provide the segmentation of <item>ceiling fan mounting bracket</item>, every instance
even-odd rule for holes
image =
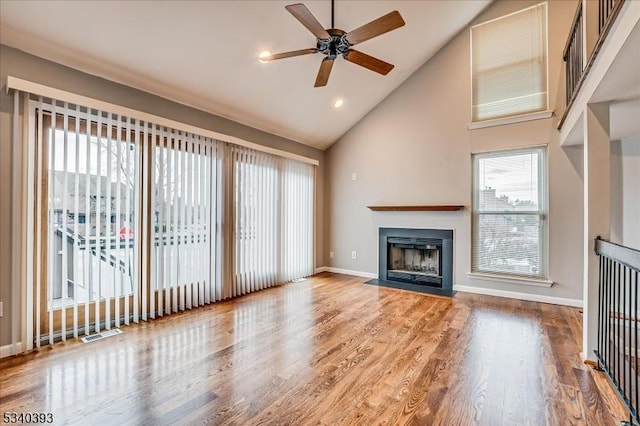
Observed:
[[[317,51],[326,55],[333,59],[339,55],[342,55],[348,51],[352,46],[346,38],[346,32],[342,30],[333,28],[325,30],[330,34],[331,38],[325,39],[317,39]]]

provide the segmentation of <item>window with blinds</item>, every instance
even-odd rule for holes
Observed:
[[[313,227],[314,169],[311,165],[270,155],[241,147],[230,147],[233,167],[234,191],[234,270],[232,295],[239,295],[313,274]]]
[[[34,281],[28,297],[33,309],[33,336],[36,345],[94,332],[177,312],[308,276],[314,273],[313,245],[315,169],[314,165],[115,113],[36,97],[28,101],[34,124],[32,172],[37,185],[34,200],[34,232],[35,238]]]
[[[542,3],[514,13],[471,27],[472,75],[472,118],[474,122],[545,110],[547,109],[547,42],[546,3]]]
[[[35,265],[35,334],[38,338],[44,336],[51,343],[57,334],[64,340],[69,332],[78,337],[79,332],[88,333],[138,320],[139,312],[137,308],[140,295],[140,240],[138,236],[141,231],[140,203],[142,190],[140,161],[143,139],[138,123],[126,117],[66,104],[46,104],[42,101],[34,103],[36,109],[37,163],[35,170],[42,184],[37,189],[40,212],[36,217],[36,229],[47,229],[41,234],[35,235],[43,257]]]
[[[473,156],[473,201],[472,272],[543,279],[547,279],[547,235],[546,204],[547,196],[545,147],[478,154]]]
[[[217,200],[215,194],[216,187],[217,141],[185,132],[180,132],[161,127],[154,130],[151,140],[154,141],[155,160],[151,190],[152,242],[151,264],[152,268],[152,291],[157,295],[149,300],[149,310],[152,317],[157,313],[161,315],[202,305],[216,300],[214,244]]]

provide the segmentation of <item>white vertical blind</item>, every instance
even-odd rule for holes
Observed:
[[[314,166],[309,164],[122,115],[48,99],[29,100],[33,136],[32,178],[45,184],[37,186],[33,199],[34,253],[47,253],[33,258],[34,272],[28,298],[34,313],[31,322],[35,346],[95,332],[188,309],[307,276],[313,274],[313,252]]]
[[[41,307],[46,302],[41,299],[43,285],[46,285],[42,282],[43,270],[48,266],[47,259],[37,255],[34,260],[36,266],[34,279],[35,283],[34,293],[36,297],[32,297],[35,315],[34,334],[35,346],[39,348],[41,344],[41,322],[43,319]],[[41,96],[38,103],[36,122],[37,124],[35,147],[36,158],[33,170],[34,178],[39,177],[41,179],[44,166],[43,121],[43,104]],[[40,250],[44,244],[43,239],[44,235],[40,230],[44,228],[42,211],[46,211],[42,185],[37,185],[37,188],[34,201],[36,213],[36,217],[34,229],[35,245],[36,250]],[[17,93],[13,95],[18,97]],[[88,316],[88,308],[86,311]]]
[[[136,299],[139,291],[137,271],[139,260],[135,247],[138,204],[132,200],[140,200],[140,183],[136,165],[140,160],[140,143],[132,144],[130,138],[133,122],[118,115],[82,108],[78,106],[40,100],[33,105],[36,110],[35,173],[45,184],[37,190],[36,204],[39,212],[35,217],[36,254],[46,245],[47,258],[35,260],[36,272],[31,300],[35,302],[34,337],[37,346],[42,341],[53,343],[57,337],[64,340],[69,336],[77,337],[82,330],[85,334],[128,321],[129,307],[132,297]],[[46,233],[40,235],[39,230],[42,225],[46,226]],[[133,302],[134,315],[137,307]],[[121,305],[126,308],[123,315]]]
[[[239,295],[311,275],[313,274],[313,222],[314,168],[310,165],[291,160],[283,159],[242,147],[232,147],[234,174],[234,205],[235,209],[234,226],[235,249],[234,254],[233,295]]]
[[[184,132],[176,132],[166,128],[160,128],[159,136],[152,138],[155,153],[154,158],[152,194],[152,242],[153,252],[151,259],[153,286],[153,294],[157,294],[158,306],[157,311],[159,315],[167,314],[210,303],[212,299],[204,295],[215,293],[217,283],[213,278],[208,259],[213,258],[215,232],[210,231],[216,226],[214,213],[217,200],[210,195],[216,185],[214,168],[216,167],[216,141]]]
[[[478,121],[543,110],[547,108],[547,48],[546,3],[542,3],[512,14],[474,26],[471,30],[472,44],[472,115],[473,121]]]
[[[281,217],[283,239],[282,250],[281,281],[289,281],[313,274],[313,218],[314,194],[314,168],[307,164],[289,160],[282,160],[282,207],[283,213]]]
[[[278,268],[277,259],[280,236],[278,230],[278,214],[279,178],[277,158],[267,154],[241,147],[231,147],[234,184],[233,191],[233,206],[235,211],[233,237],[235,247],[234,254],[234,267],[232,297],[272,286],[278,283]]]

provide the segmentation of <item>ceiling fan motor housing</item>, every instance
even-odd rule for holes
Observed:
[[[344,55],[352,46],[346,38],[346,32],[339,29],[327,29],[326,31],[330,34],[331,38],[325,39],[317,39],[317,48],[318,52],[325,54],[331,59],[335,59],[337,55]]]

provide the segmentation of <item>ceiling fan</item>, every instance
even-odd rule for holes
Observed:
[[[331,1],[331,28],[325,29],[317,20],[304,4],[300,3],[284,6],[287,10],[317,38],[316,47],[269,55],[260,59],[264,62],[309,54],[321,53],[326,56],[321,63],[314,87],[326,86],[328,81],[333,64],[338,55],[342,55],[346,60],[383,75],[388,74],[395,66],[354,49],[352,46],[403,26],[405,23],[398,11],[393,11],[358,28],[349,32],[334,28],[334,0]]]

